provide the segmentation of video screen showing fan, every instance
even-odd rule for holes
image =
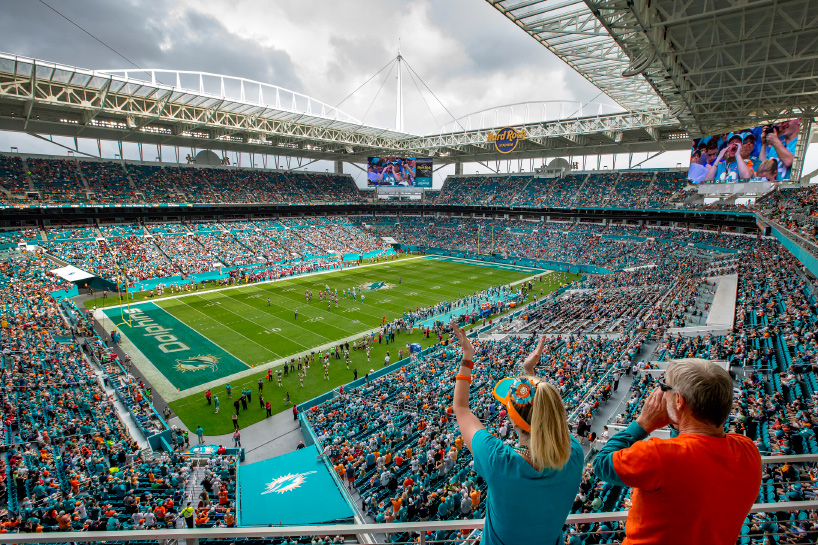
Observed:
[[[792,119],[768,125],[695,139],[693,143],[688,178],[695,183],[735,182],[740,180],[755,179],[770,181],[782,181],[790,179],[801,125],[801,119]]]
[[[389,186],[420,187],[431,188],[433,164],[432,158],[377,157],[369,157],[367,173],[369,186]]]

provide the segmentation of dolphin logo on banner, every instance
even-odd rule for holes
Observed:
[[[261,495],[272,493],[277,493],[282,494],[300,487],[306,480],[306,476],[317,472],[315,471],[309,471],[309,472],[294,474],[288,474],[274,479],[269,483],[268,483],[266,491],[262,492]]]

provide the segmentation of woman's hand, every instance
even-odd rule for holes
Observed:
[[[472,361],[474,356],[474,349],[469,338],[465,334],[464,330],[458,327],[457,323],[453,320],[450,325],[452,326],[453,333],[458,340],[463,353],[462,359]]]
[[[536,347],[532,352],[526,359],[523,364],[523,368],[526,374],[531,376],[535,375],[535,366],[540,360],[543,351],[545,339],[545,335],[542,334]]]

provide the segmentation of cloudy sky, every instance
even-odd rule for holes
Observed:
[[[494,106],[527,101],[558,100],[615,103],[482,0],[343,0],[329,1],[299,0],[263,1],[241,0],[185,0],[170,2],[131,0],[44,0],[112,48],[116,53],[61,17],[40,0],[4,2],[4,15],[0,20],[0,51],[92,69],[157,68],[212,72],[257,80],[300,92],[334,106],[344,100],[340,109],[372,125],[395,127],[395,74],[384,71],[349,98],[345,98],[397,55],[399,44],[404,58],[435,96],[404,73],[405,130],[421,134],[436,132],[441,125],[461,116]],[[0,132],[0,150],[16,144],[21,152],[65,154],[64,150],[27,136]],[[653,161],[652,166],[674,166],[687,155],[681,151]],[[108,145],[102,153],[112,157],[115,148]],[[85,143],[88,152],[96,153],[96,144]]]

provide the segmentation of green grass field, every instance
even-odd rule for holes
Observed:
[[[145,357],[141,360],[132,353],[133,361],[189,428],[202,425],[207,436],[231,432],[232,400],[227,398],[225,386],[229,378],[234,394],[250,387],[254,395],[248,410],[239,414],[242,427],[262,419],[267,414],[259,407],[257,382],[269,368],[283,366],[284,360],[345,339],[356,339],[380,325],[384,317],[389,321],[418,306],[424,307],[501,284],[513,283],[534,275],[536,271],[504,265],[469,264],[450,259],[426,259],[397,260],[371,266],[274,282],[209,291],[131,305],[132,326],[120,325],[119,329],[127,339],[123,346],[127,353],[135,348]],[[398,334],[394,345],[375,344],[368,363],[365,352],[351,350],[352,362],[348,371],[343,359],[331,359],[329,381],[324,380],[322,366],[317,363],[311,367],[302,389],[295,373],[286,376],[280,389],[274,376],[273,382],[264,381],[264,393],[276,413],[286,409],[285,392],[289,391],[293,403],[303,402],[353,380],[353,368],[362,377],[370,370],[382,367],[387,349],[393,362],[398,361],[398,351],[408,343],[419,342],[425,347],[436,339],[426,340],[417,332]],[[327,286],[339,292],[339,309],[318,301],[318,293]],[[547,274],[537,288],[549,292],[558,287],[563,273]],[[220,413],[207,404],[203,393],[208,387],[220,400]],[[343,297],[343,290],[353,287],[364,292],[364,301]],[[120,309],[107,309],[106,315],[115,321]],[[305,290],[311,290],[315,296],[309,304],[305,301]],[[379,289],[369,289],[373,283],[383,283]]]

